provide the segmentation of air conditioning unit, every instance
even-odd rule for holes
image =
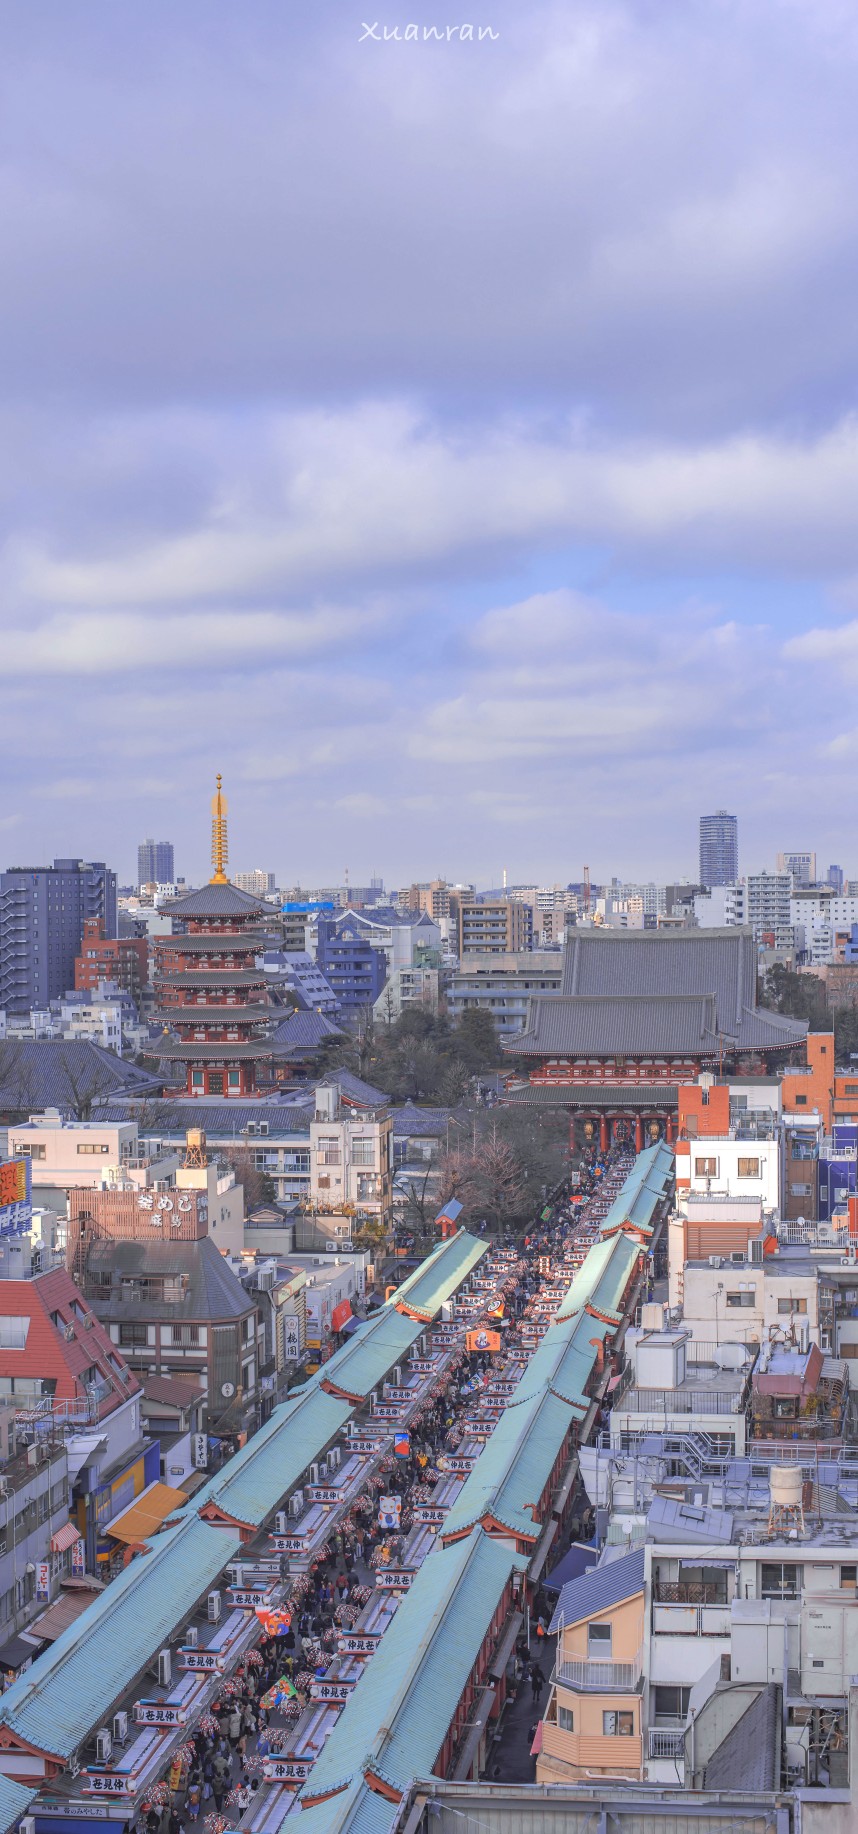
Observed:
[[[276,1278],[276,1268],[265,1268],[261,1270],[258,1276],[257,1285],[259,1291],[269,1292],[273,1290]]]
[[[730,1256],[730,1263],[736,1265],[744,1265],[746,1261],[746,1254],[742,1251],[731,1251]]]
[[[184,1634],[184,1643],[187,1648],[195,1649],[199,1647],[199,1631],[197,1626],[188,1626]]]
[[[207,1619],[210,1624],[218,1624],[221,1618],[222,1610],[222,1596],[220,1590],[214,1590],[208,1594],[207,1603]]]
[[[109,1728],[105,1727],[97,1731],[95,1738],[96,1760],[99,1764],[109,1764],[112,1756],[113,1748],[112,1736]]]
[[[718,1255],[712,1255],[710,1254],[708,1258],[708,1263],[710,1267],[719,1269],[722,1267],[723,1263],[722,1257]]]
[[[231,1563],[226,1568],[226,1576],[227,1582],[230,1586],[239,1588],[244,1585],[244,1565],[240,1563]]]
[[[35,1467],[39,1462],[39,1449],[37,1445],[33,1444],[27,1449],[27,1462],[29,1467]]]
[[[160,1651],[157,1658],[157,1676],[159,1685],[163,1687],[169,1687],[172,1679],[172,1671],[171,1652],[168,1647]]]
[[[34,1816],[24,1816],[18,1824],[19,1830],[19,1834],[35,1834],[36,1824]]]
[[[334,1446],[329,1451],[327,1455],[327,1460],[329,1471],[334,1471],[340,1466],[341,1458],[341,1451],[338,1446]]]
[[[310,1463],[309,1470],[309,1481],[312,1486],[317,1486],[320,1482],[320,1466],[318,1462]]]
[[[448,1302],[443,1302],[441,1306],[440,1313],[441,1320],[446,1323],[452,1323],[454,1315],[454,1309],[452,1303]]]
[[[293,1520],[299,1517],[303,1513],[304,1505],[303,1491],[297,1490],[288,1498],[287,1510],[287,1514]]]
[[[281,1510],[275,1513],[275,1534],[282,1535],[288,1533],[288,1517],[285,1511]]]
[[[395,1386],[401,1386],[403,1377],[403,1374],[401,1365],[397,1365],[392,1372],[392,1384]]]
[[[120,1711],[113,1716],[112,1725],[112,1737],[115,1744],[120,1745],[126,1742],[128,1734],[128,1712]]]
[[[753,1264],[763,1264],[764,1256],[763,1250],[764,1246],[763,1236],[750,1239],[748,1245],[748,1260]]]

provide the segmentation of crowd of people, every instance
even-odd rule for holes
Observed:
[[[374,1568],[400,1560],[411,1527],[414,1504],[431,1499],[432,1487],[444,1474],[445,1456],[461,1444],[493,1372],[493,1358],[485,1352],[463,1350],[455,1354],[412,1423],[402,1456],[386,1456],[364,1494],[351,1506],[293,1597],[289,1625],[248,1654],[212,1712],[204,1715],[181,1753],[181,1783],[157,1785],[129,1834],[181,1834],[202,1815],[209,1834],[238,1823],[260,1786],[264,1758],[273,1750],[303,1751],[298,1724],[309,1702],[310,1680],[326,1673],[340,1630],[354,1624],[370,1596]],[[513,1350],[536,1307],[547,1269],[581,1215],[580,1202],[595,1191],[617,1151],[605,1159],[593,1154],[582,1164],[575,1190],[579,1203],[565,1187],[555,1194],[509,1264],[503,1279],[504,1351]],[[507,1695],[513,1703],[528,1699],[538,1709],[546,1683],[543,1661],[551,1613],[545,1593],[538,1593],[530,1618],[531,1638],[520,1638],[507,1672]],[[378,1492],[399,1500],[399,1525],[395,1531],[379,1522]]]

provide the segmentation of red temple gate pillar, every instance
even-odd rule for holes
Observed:
[[[609,1124],[606,1115],[601,1115],[599,1123],[599,1137],[600,1151],[603,1155],[607,1153],[609,1149]]]
[[[674,1142],[674,1120],[672,1115],[668,1114],[666,1121],[666,1129],[665,1133],[666,1143],[672,1145]]]
[[[635,1118],[634,1129],[634,1141],[636,1154],[640,1154],[643,1149],[643,1124],[641,1116],[637,1115]]]

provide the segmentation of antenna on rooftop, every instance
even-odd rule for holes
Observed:
[[[212,825],[211,858],[214,870],[210,883],[217,884],[229,883],[224,869],[228,859],[227,828],[227,800],[222,791],[222,777],[219,772],[216,777],[216,792],[212,800]]]

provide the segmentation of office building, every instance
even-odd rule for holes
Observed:
[[[738,832],[737,817],[719,809],[714,815],[700,817],[699,878],[703,886],[710,887],[730,884],[738,878]]]
[[[776,861],[776,872],[790,874],[795,885],[815,885],[817,880],[816,855],[814,851],[805,850],[778,853]]]
[[[14,867],[0,874],[0,1009],[16,1014],[49,1007],[50,1002],[75,986],[75,960],[80,952],[86,922],[100,922],[104,935],[115,936],[117,928],[116,875],[102,862],[87,863],[73,859],[55,859],[51,867]]]
[[[155,884],[171,884],[175,883],[174,866],[174,848],[172,843],[165,841],[155,841],[150,838],[140,844],[138,848],[138,872],[137,879],[138,887]]]

